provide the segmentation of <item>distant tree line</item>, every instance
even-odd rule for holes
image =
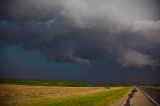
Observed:
[[[126,86],[133,86],[130,84],[126,84],[110,83],[103,84],[95,83],[85,83],[81,82],[65,81],[59,81],[43,80],[32,80],[18,79],[4,78],[0,78],[0,84],[9,84],[24,85],[28,85],[43,86],[62,86],[77,87],[111,87]]]

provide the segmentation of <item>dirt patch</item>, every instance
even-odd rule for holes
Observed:
[[[137,91],[136,88],[133,88],[130,93],[129,95],[128,93],[128,98],[124,106],[131,106],[130,102],[133,97]]]

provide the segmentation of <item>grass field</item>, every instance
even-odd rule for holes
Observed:
[[[160,84],[145,84],[147,85],[142,85],[139,87],[146,88],[144,87],[151,88],[160,88]]]
[[[130,87],[112,87],[108,88],[102,87],[62,87],[42,86],[38,86],[20,85],[16,85],[0,84],[0,106],[108,106],[115,103],[125,94],[132,88]]]

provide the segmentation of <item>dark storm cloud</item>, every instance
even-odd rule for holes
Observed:
[[[41,55],[47,59],[52,61],[52,60],[60,62],[68,62],[85,63],[89,64],[91,60],[95,59],[106,58],[111,56],[115,58],[116,61],[125,67],[130,66],[134,66],[142,68],[148,66],[155,67],[159,66],[159,62],[160,58],[158,54],[155,54],[155,50],[156,52],[160,46],[160,20],[141,20],[143,14],[140,15],[140,20],[138,15],[136,14],[132,17],[128,14],[124,12],[124,8],[121,9],[121,3],[116,0],[113,3],[109,0],[105,2],[103,0],[100,2],[95,1],[91,3],[91,0],[37,0],[13,0],[11,1],[7,0],[7,1],[0,4],[5,6],[1,7],[0,30],[0,40],[11,44],[22,43],[25,50],[36,50],[40,51]],[[144,9],[144,16],[148,16],[151,14],[145,13]]]

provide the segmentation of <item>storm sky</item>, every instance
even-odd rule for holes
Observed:
[[[10,77],[30,79],[42,79],[65,80],[70,80],[88,82],[107,82],[130,83],[160,83],[160,6],[160,0],[1,0],[0,3],[0,68],[0,77]]]

